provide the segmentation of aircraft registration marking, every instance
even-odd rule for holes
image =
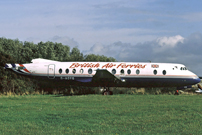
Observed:
[[[60,77],[61,80],[74,80],[74,77]]]

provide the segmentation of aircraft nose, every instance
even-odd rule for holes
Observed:
[[[201,82],[201,80],[198,76],[195,80],[194,78],[195,83],[197,84],[197,83]]]

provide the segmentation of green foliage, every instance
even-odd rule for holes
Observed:
[[[98,62],[96,61],[105,62],[116,62],[116,59],[115,59],[111,57],[107,57],[103,55],[99,56],[101,55],[90,54],[89,55],[85,55],[84,58],[85,62],[86,61]]]
[[[74,47],[70,53],[70,61],[83,61],[83,55],[78,48],[75,47],[75,49]]]
[[[70,47],[68,46],[62,45],[61,43],[45,42],[40,42],[37,44],[32,43],[34,42],[29,42],[25,41],[24,43],[18,40],[19,39],[11,40],[13,39],[0,38],[0,92],[3,93],[13,92],[14,94],[33,93],[37,88],[42,87],[41,90],[46,89],[48,89],[48,92],[51,93],[56,89],[63,91],[70,94],[70,92],[66,92],[65,89],[63,89],[57,88],[52,85],[51,87],[46,87],[39,86],[37,85],[41,82],[39,81],[31,79],[29,79],[19,75],[12,72],[6,71],[2,68],[4,67],[6,63],[30,63],[32,59],[37,58],[41,58],[59,61],[111,61],[115,61],[115,59],[110,57],[110,58],[107,57],[102,55],[102,56],[92,54],[83,56],[83,55],[77,47],[73,48],[70,52]],[[74,87],[73,89],[74,93],[72,94],[80,94],[86,92],[86,94],[92,93],[92,90],[88,89],[88,90],[81,89],[80,87]]]

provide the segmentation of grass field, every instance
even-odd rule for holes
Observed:
[[[182,95],[178,96],[170,95],[116,95],[110,96],[94,95],[72,96],[39,95],[33,96],[19,96],[5,97],[7,96],[0,97],[0,134],[50,134],[104,134],[114,135],[133,134],[181,134],[186,135],[202,134],[202,95]]]

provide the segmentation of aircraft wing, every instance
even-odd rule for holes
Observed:
[[[102,82],[117,83],[121,83],[125,81],[121,80],[122,79],[118,77],[109,72],[108,70],[104,69],[99,69],[95,71],[97,72],[96,73],[93,77],[92,81],[95,82]]]

